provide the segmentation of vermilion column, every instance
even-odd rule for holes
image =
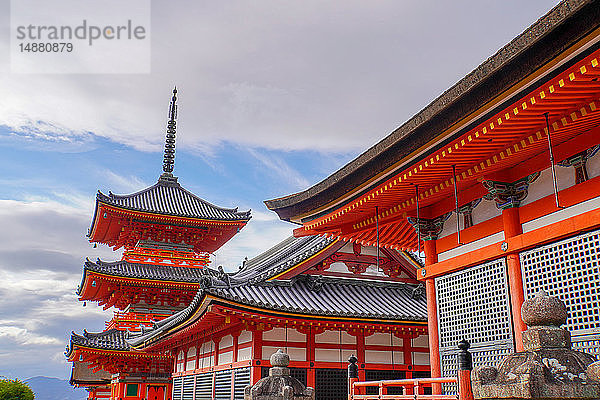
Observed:
[[[309,363],[307,370],[307,386],[314,388],[316,387],[316,375],[314,366],[315,356],[315,336],[314,332],[312,328],[310,328],[307,334],[307,338],[306,359]]]
[[[515,345],[516,351],[523,351],[522,332],[527,328],[521,317],[521,307],[524,301],[524,292],[520,260],[518,253],[511,253],[506,256],[507,267],[510,298],[512,314],[512,324],[515,337]],[[522,234],[522,228],[519,216],[519,208],[506,208],[502,212],[503,223],[505,239]]]
[[[439,336],[438,325],[437,304],[434,278],[425,279],[427,302],[428,326],[429,348],[429,353],[431,373],[431,377],[441,377],[441,370],[439,346]],[[438,257],[437,259],[436,240],[424,240],[425,260],[425,265],[428,266],[438,262]],[[441,385],[432,385],[433,394],[441,394]]]
[[[254,384],[261,379],[261,366],[257,365],[257,361],[262,360],[262,352],[263,332],[260,330],[253,331],[252,352],[252,384]]]

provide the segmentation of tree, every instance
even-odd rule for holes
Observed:
[[[17,379],[12,380],[8,379],[0,379],[0,400],[34,400],[34,394],[27,384]]]

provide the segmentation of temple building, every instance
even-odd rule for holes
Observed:
[[[569,316],[566,326],[572,334],[575,348],[600,356],[600,310],[598,306],[600,239],[600,6],[597,0],[565,0],[388,136],[325,180],[299,193],[265,202],[281,219],[301,224],[293,233],[298,237],[322,235],[351,243],[418,252],[425,265],[418,270],[418,279],[426,285],[431,373],[435,377],[456,375],[455,347],[462,338],[471,341],[475,365],[494,364],[505,354],[522,350],[521,334],[526,329],[521,317],[521,304],[541,289],[565,301]]]
[[[316,400],[337,399],[347,391],[347,358],[354,353],[361,358],[359,373],[364,379],[384,379],[428,377],[429,373],[425,291],[416,279],[416,271],[419,266],[407,252],[386,249],[380,253],[372,246],[363,246],[321,236],[289,238],[263,253],[245,262],[237,273],[221,275],[215,273],[202,275],[198,293],[187,308],[138,333],[131,333],[127,341],[130,346],[148,355],[171,354],[173,358],[173,400],[194,399],[243,399],[245,386],[255,383],[269,371],[271,354],[282,348],[290,355],[292,375],[308,386],[316,388]]]
[[[90,242],[105,244],[115,249],[124,248],[122,259],[116,262],[92,261],[86,259],[82,281],[77,291],[80,301],[95,302],[107,309],[113,307],[117,310],[103,332],[77,334],[73,332],[66,353],[69,361],[73,362],[71,384],[88,388],[90,398],[163,400],[171,397],[171,377],[173,358],[169,353],[147,354],[132,351],[126,340],[129,331],[141,331],[185,308],[190,304],[198,290],[204,267],[209,263],[209,254],[217,250],[243,228],[250,218],[250,212],[240,212],[236,209],[221,208],[209,203],[183,188],[172,173],[174,165],[177,107],[174,89],[169,114],[162,175],[153,186],[129,195],[97,194],[94,216],[88,234]]]

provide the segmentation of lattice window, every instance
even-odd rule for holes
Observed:
[[[177,378],[173,378],[173,400],[182,400],[182,378],[180,377],[175,377]]]
[[[315,400],[339,400],[347,397],[347,371],[344,369],[316,369],[315,374]]]
[[[450,349],[455,350],[461,339],[468,339],[474,347],[501,342],[512,342],[512,333],[505,259],[497,260],[440,277],[435,280],[437,293],[440,342],[440,349]]]
[[[185,376],[184,378],[183,376],[183,381],[182,400],[194,400],[194,392],[195,380],[195,376]]]
[[[365,370],[365,380],[368,381],[389,380],[402,379],[406,378],[406,371],[382,370]],[[388,394],[393,395],[402,394],[402,387],[389,387],[388,390]],[[374,387],[367,387],[366,390],[366,394],[373,395],[378,394],[378,388]]]
[[[232,387],[231,382],[232,373],[231,369],[226,371],[219,371],[215,373],[215,400],[230,400],[231,396],[231,391]]]
[[[600,357],[598,338],[600,334],[600,309],[599,304],[600,296],[598,292],[600,288],[600,231],[596,231],[577,236],[524,252],[520,254],[524,288],[526,298],[530,298],[542,289],[550,295],[559,297],[567,306],[569,316],[565,326],[572,334],[574,348],[588,352]]]
[[[504,355],[514,350],[509,293],[505,260],[503,258],[440,277],[435,280],[437,294],[442,376],[456,376],[457,370],[456,357],[458,343],[463,339],[471,341],[474,365],[497,365]],[[455,390],[454,386],[445,384],[445,391],[449,393]]]
[[[236,369],[234,372],[234,400],[243,400],[244,396],[244,390],[246,386],[250,385],[250,368],[245,368],[241,369]]]
[[[195,400],[211,400],[212,398],[213,376],[213,372],[196,375],[196,385]]]
[[[290,368],[290,375],[294,378],[301,382],[304,386],[307,386],[307,370],[304,368]]]

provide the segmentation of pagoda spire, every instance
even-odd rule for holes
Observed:
[[[167,124],[167,128],[165,144],[163,166],[164,175],[172,175],[174,167],[175,155],[176,129],[177,107],[176,103],[177,97],[176,98],[177,91],[176,86],[173,90],[173,94],[170,105],[169,112],[169,120]]]

